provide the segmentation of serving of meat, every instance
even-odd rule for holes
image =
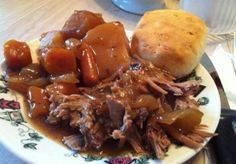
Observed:
[[[131,146],[135,153],[145,155],[154,155],[159,159],[163,159],[165,154],[174,139],[175,140],[193,149],[199,148],[206,138],[215,135],[205,131],[207,127],[201,125],[201,119],[203,114],[199,109],[198,104],[193,97],[196,92],[200,89],[201,80],[181,80],[177,79],[168,72],[156,67],[149,61],[142,59],[135,54],[131,54],[129,45],[123,25],[119,22],[104,22],[103,18],[99,14],[95,14],[88,11],[75,11],[65,24],[62,30],[48,32],[41,35],[38,51],[38,58],[39,63],[32,63],[29,48],[26,43],[13,40],[5,43],[4,50],[7,67],[5,79],[8,87],[23,94],[26,98],[29,105],[29,114],[31,119],[44,118],[46,124],[53,126],[62,126],[73,131],[70,135],[63,136],[62,141],[66,146],[75,151],[88,153],[91,150],[99,152],[103,150],[107,142],[113,142],[119,149],[127,145]]]
[[[65,95],[61,94],[51,95],[50,100],[50,112],[48,118],[49,123],[56,124],[62,121],[69,121],[69,126],[78,129],[78,134],[64,137],[63,142],[72,149],[80,151],[85,151],[91,149],[101,150],[103,144],[109,139],[119,140],[118,145],[121,148],[126,142],[130,144],[137,154],[147,154],[154,151],[158,158],[163,159],[164,153],[171,144],[170,137],[175,139],[184,144],[192,148],[198,148],[205,138],[213,134],[204,135],[196,131],[197,126],[193,123],[195,118],[199,122],[197,115],[191,120],[192,125],[177,124],[181,118],[175,118],[176,120],[169,124],[165,117],[166,113],[170,114],[181,109],[184,113],[197,110],[200,114],[196,101],[190,98],[188,91],[199,86],[199,82],[195,81],[189,81],[178,83],[174,82],[174,78],[166,72],[152,66],[152,64],[136,60],[131,64],[129,69],[115,76],[114,79],[107,79],[99,85],[93,87],[81,88],[80,94]],[[187,131],[185,126],[193,127],[193,131]],[[188,117],[187,115],[193,114],[194,117],[194,111],[181,117]],[[140,66],[134,70],[133,65]],[[158,119],[162,116],[162,120]]]

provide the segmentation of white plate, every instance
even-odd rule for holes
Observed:
[[[74,163],[78,164],[87,163],[91,164],[94,163],[114,163],[120,161],[126,162],[131,161],[129,162],[133,164],[150,162],[148,163],[156,163],[161,161],[155,161],[151,159],[147,159],[146,157],[133,156],[130,154],[125,154],[120,157],[115,158],[111,159],[95,157],[84,155],[82,156],[73,152],[65,147],[49,139],[39,132],[35,131],[30,124],[26,123],[23,118],[21,114],[21,109],[24,109],[25,107],[24,99],[18,94],[13,91],[9,90],[4,86],[3,81],[0,81],[0,138],[3,144],[4,144],[12,151],[18,156],[31,163],[55,163],[59,164],[66,163]],[[210,132],[214,132],[218,124],[220,116],[220,101],[218,92],[215,84],[210,75],[202,65],[199,65],[196,69],[196,74],[202,78],[202,85],[205,85],[207,87],[195,98],[198,99],[204,97],[209,98],[209,103],[199,107],[204,114],[202,121],[202,124],[208,125]],[[167,153],[167,155],[161,163],[181,163],[187,160],[196,154],[200,149],[196,150],[191,149],[184,146],[178,148],[174,145],[171,145]],[[38,45],[38,41],[36,40],[29,43],[32,50],[32,54],[36,55],[35,54],[36,49]],[[2,75],[2,70],[1,68],[0,73]],[[205,145],[207,141],[203,145]]]

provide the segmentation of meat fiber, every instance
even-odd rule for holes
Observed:
[[[198,127],[188,134],[184,134],[172,125],[165,125],[157,122],[157,117],[161,117],[161,115],[167,113],[181,109],[198,110],[198,106],[195,100],[191,98],[192,94],[192,90],[196,90],[199,86],[199,82],[194,80],[176,83],[175,78],[166,72],[155,67],[150,63],[142,61],[132,61],[129,70],[120,70],[109,78],[104,80],[96,86],[88,88],[79,88],[81,94],[67,95],[58,94],[50,96],[50,113],[48,117],[48,122],[52,124],[57,124],[61,122],[69,122],[70,128],[77,129],[79,133],[69,136],[65,136],[63,140],[64,144],[76,151],[85,151],[93,149],[97,150],[101,150],[104,143],[108,140],[112,139],[118,141],[118,147],[123,147],[125,143],[129,143],[135,152],[141,154],[155,154],[157,158],[164,159],[164,153],[171,144],[171,139],[175,139],[192,148],[198,148],[205,139],[213,134],[205,132],[203,128]]]

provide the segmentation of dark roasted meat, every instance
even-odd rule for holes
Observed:
[[[194,99],[190,98],[192,95],[192,90],[196,90],[199,86],[199,82],[191,80],[177,83],[173,77],[166,72],[154,67],[153,65],[147,62],[133,61],[129,70],[120,70],[109,78],[104,80],[96,86],[92,87],[79,88],[80,94],[66,95],[59,94],[50,96],[50,113],[48,117],[48,122],[52,124],[56,124],[60,122],[69,122],[69,126],[74,129],[78,130],[78,134],[64,137],[63,141],[65,145],[76,151],[84,151],[92,149],[101,150],[103,145],[107,139],[118,140],[118,146],[121,147],[128,143],[130,144],[136,153],[143,154],[154,153],[159,159],[163,159],[164,153],[171,144],[171,138],[176,140],[192,148],[198,148],[205,138],[213,135],[208,133],[200,126],[187,134],[179,131],[173,123],[167,125],[163,122],[157,121],[157,118],[161,118],[164,114],[177,111],[181,109],[198,110],[198,105]]]
[[[148,127],[146,131],[147,135],[147,138],[155,152],[156,156],[160,158],[161,159],[165,158],[164,157],[164,153],[170,145],[171,143],[167,136],[160,126],[157,126],[159,127],[155,129],[151,127]]]
[[[85,148],[85,143],[84,136],[80,134],[76,134],[68,136],[67,136],[62,139],[64,140],[62,140],[64,144],[71,148],[72,150],[79,151],[83,151]]]
[[[125,111],[125,108],[121,101],[115,99],[114,97],[108,96],[107,97],[106,101],[109,111],[109,116],[111,120],[111,125],[112,123],[114,127],[117,128],[121,127],[123,123],[123,119]]]
[[[99,149],[107,138],[107,134],[105,133],[103,128],[100,122],[96,119],[96,115],[93,108],[91,101],[91,100],[82,95],[72,95],[68,96],[59,94],[60,95],[52,95],[50,99],[50,101],[52,101],[50,108],[50,113],[48,119],[49,123],[55,123],[55,119],[57,122],[65,120],[69,120],[70,121],[69,125],[74,128],[78,128],[81,134],[83,135],[85,144],[84,145],[83,149],[90,148],[92,148]],[[72,144],[67,144],[68,146]],[[73,148],[72,146],[69,147]],[[67,143],[69,142],[64,142]]]

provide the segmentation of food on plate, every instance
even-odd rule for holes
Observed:
[[[49,49],[50,48],[58,48],[65,47],[64,42],[64,40],[62,32],[58,31],[48,31],[50,32],[43,33],[40,38],[40,43],[39,47],[40,53],[38,54],[40,54],[45,50]]]
[[[99,79],[99,77],[98,77],[100,72],[99,72],[97,64],[97,60],[95,63],[95,58],[94,54],[95,54],[89,46],[85,43],[83,43],[83,47],[81,47],[81,52],[82,50],[79,60],[80,58],[80,67],[82,74],[83,83],[87,86],[92,86],[98,83]]]
[[[77,84],[67,83],[59,82],[55,82],[53,83],[49,85],[48,84],[46,88],[45,88],[47,93],[50,95],[57,94],[66,94],[64,95],[78,94],[79,92],[79,90],[77,86],[75,85]]]
[[[134,32],[131,43],[131,48],[132,52],[138,55],[144,59],[151,61],[154,65],[158,67],[168,71],[174,76],[178,78],[183,77],[191,73],[198,64],[203,53],[206,39],[207,33],[206,27],[203,21],[199,18],[189,13],[185,12],[181,10],[156,10],[154,11],[146,12],[139,22]]]
[[[110,139],[118,140],[118,146],[121,147],[128,143],[130,144],[136,153],[145,154],[151,153],[153,149],[157,157],[161,159],[164,158],[164,152],[170,146],[171,142],[170,136],[190,147],[195,149],[199,147],[204,138],[213,135],[208,133],[203,133],[204,127],[200,125],[202,114],[199,110],[197,102],[189,97],[199,86],[199,82],[192,80],[178,83],[174,82],[174,77],[162,70],[155,67],[149,62],[133,59],[128,70],[122,71],[111,79],[104,81],[93,87],[83,87],[79,88],[80,94],[65,95],[61,94],[55,94],[50,97],[50,112],[47,118],[48,122],[52,124],[59,124],[64,121],[69,121],[69,125],[73,128],[81,130],[80,132],[64,137],[63,142],[72,149],[78,151],[84,151],[92,149],[101,150],[106,141]],[[188,121],[190,117],[192,121]]]
[[[30,107],[29,116],[33,118],[37,117],[41,115],[47,115],[49,112],[49,103],[46,91],[45,90],[35,86],[30,86],[28,89],[28,93],[27,98],[29,102]]]
[[[77,71],[76,58],[75,54],[71,51],[64,48],[50,48],[46,52],[42,54],[42,64],[47,72],[52,75],[58,75],[68,73],[74,73]]]
[[[99,78],[102,79],[106,78],[110,76],[116,72],[119,68],[124,67],[122,68],[127,68],[130,61],[129,48],[128,44],[128,40],[125,34],[124,28],[122,24],[118,22],[110,22],[112,23],[108,23],[102,24],[91,30],[87,32],[86,36],[83,39],[84,43],[88,44],[92,49],[94,53],[94,57],[97,65],[97,68],[99,72]]]
[[[161,47],[169,46],[167,50],[177,50],[175,55],[169,52],[164,55],[173,55],[166,59],[170,61],[145,60],[145,56],[141,54],[131,54],[129,44],[123,26],[120,22],[104,22],[102,17],[87,11],[76,11],[67,21],[62,30],[48,32],[41,35],[38,54],[38,63],[33,63],[29,54],[29,48],[25,42],[11,41],[7,42],[4,47],[4,53],[7,67],[5,78],[8,87],[23,94],[27,99],[29,106],[28,113],[31,120],[41,120],[46,129],[48,124],[56,127],[60,126],[72,133],[61,138],[63,143],[73,150],[81,152],[88,152],[94,150],[103,155],[104,146],[109,142],[116,144],[119,149],[127,145],[131,146],[134,152],[145,155],[155,154],[156,158],[163,159],[165,150],[166,152],[174,139],[189,147],[195,149],[199,148],[206,138],[215,135],[207,132],[206,127],[200,124],[203,114],[199,109],[199,105],[193,97],[199,90],[201,80],[179,79],[173,76],[184,76],[191,72],[194,67],[190,69],[188,65],[198,62],[200,55],[199,48],[203,41],[203,27],[198,20],[198,25],[190,24],[198,19],[185,13],[164,10],[149,13],[144,16],[135,32],[132,41],[133,51],[137,53],[145,47],[136,43],[143,35],[153,38],[160,38],[144,40],[147,46],[154,46],[157,40]],[[190,39],[186,48],[183,42],[174,44],[170,38],[181,37],[179,26],[173,27],[172,19],[173,13],[180,21],[173,24],[187,25],[186,19],[190,19],[189,30],[184,32],[192,32],[195,36]],[[149,20],[161,26],[156,31],[150,30],[153,34],[152,36],[147,29],[143,30],[147,15],[157,13],[167,15],[165,23],[159,16],[159,21],[154,18]],[[153,64],[165,64],[172,63],[179,74],[171,70],[167,71],[159,68]],[[155,52],[165,52],[164,49],[158,49],[154,52],[149,51],[144,55],[161,55]],[[181,50],[186,56],[177,58]],[[178,66],[183,59],[183,67]],[[190,54],[189,46],[194,50]],[[172,32],[174,27],[178,33]],[[199,27],[199,31],[192,30]],[[28,57],[21,58],[21,54]],[[187,30],[184,25],[182,30]],[[186,42],[186,37],[182,36]],[[113,151],[113,147],[108,150]]]
[[[69,38],[73,38],[82,39],[86,34],[89,30],[97,26],[98,25],[105,23],[101,15],[102,14],[93,13],[85,10],[79,11],[76,10],[65,23],[61,31],[62,31],[63,34],[65,39]]]
[[[46,73],[41,65],[37,63],[33,63],[31,64],[30,64],[20,70],[16,71],[12,71],[12,70],[8,68],[6,71],[5,80],[7,81],[6,85],[10,88],[19,92],[23,94],[23,95],[27,95],[28,89],[31,86],[45,87],[48,83],[48,78],[46,77],[47,73]]]
[[[20,69],[23,67],[28,65],[32,63],[32,61],[30,49],[28,45],[26,43],[17,41],[15,40],[8,40],[4,45],[4,54],[5,60],[9,68],[13,69],[14,70]]]

